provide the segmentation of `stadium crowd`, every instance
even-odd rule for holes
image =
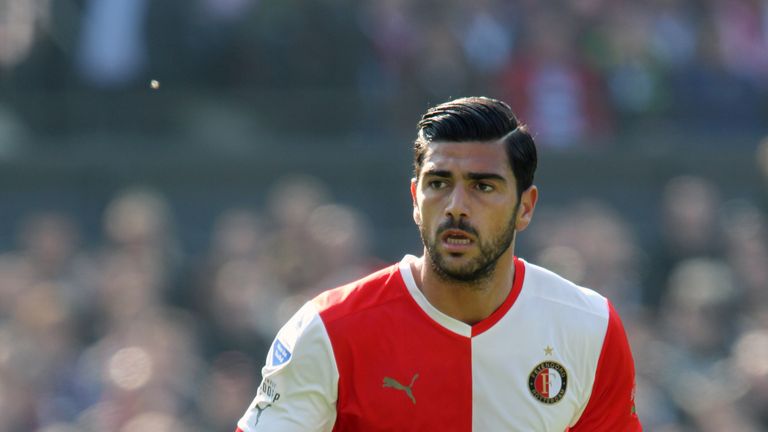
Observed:
[[[764,132],[768,97],[768,0],[561,0],[556,2],[485,0],[268,1],[264,0],[0,0],[0,163],[26,154],[12,151],[23,127],[31,147],[41,135],[52,143],[68,133],[80,137],[103,127],[104,154],[125,142],[96,120],[70,125],[94,94],[112,101],[146,89],[150,79],[173,83],[185,107],[206,93],[217,103],[223,93],[320,90],[321,98],[351,92],[359,96],[361,112],[388,106],[398,111],[459,95],[485,94],[507,100],[536,133],[537,142],[545,151],[605,145],[653,147],[666,145],[648,136],[683,130],[688,153],[705,142],[734,147],[733,134]],[[232,207],[219,215],[203,251],[186,248],[173,204],[155,189],[130,188],[112,197],[98,228],[64,209],[32,213],[12,221],[16,227],[14,244],[0,250],[0,431],[72,432],[77,431],[232,431],[259,385],[260,369],[277,328],[310,296],[389,263],[372,252],[377,233],[362,209],[340,204],[318,179],[294,176],[275,183],[263,207]],[[762,173],[762,196],[745,199],[703,177],[679,176],[664,184],[660,208],[642,209],[659,241],[648,241],[624,209],[597,199],[543,203],[520,241],[519,255],[611,297],[625,322],[637,365],[637,409],[646,430],[666,432],[756,432],[768,429],[768,141],[763,142],[755,156]],[[375,131],[413,129],[414,117],[398,123],[376,122]],[[129,119],[150,106],[115,115],[151,136],[150,126]],[[25,105],[36,93],[56,108],[42,121],[47,104]],[[195,125],[202,131],[217,119]]]
[[[15,86],[26,91],[73,89],[111,90],[110,98],[121,96],[113,91],[146,87],[151,78],[195,91],[229,88],[288,91],[299,89],[308,97],[308,89],[345,90],[369,107],[416,105],[464,94],[492,94],[506,101],[538,132],[540,145],[553,148],[616,143],[616,135],[627,137],[650,125],[702,131],[704,137],[723,130],[717,126],[725,122],[740,130],[759,128],[767,110],[768,78],[768,2],[761,0],[656,0],[641,2],[626,0],[559,0],[551,3],[528,0],[435,1],[390,0],[378,1],[323,1],[307,4],[290,1],[210,0],[149,2],[145,0],[74,0],[66,2],[2,0],[8,19],[0,22],[0,31],[10,36],[0,46],[0,68]]]
[[[117,195],[104,211],[102,241],[94,246],[80,242],[78,221],[62,212],[33,213],[20,221],[17,247],[0,255],[0,430],[55,432],[86,431],[230,431],[259,386],[259,369],[278,326],[312,295],[386,264],[369,253],[370,228],[362,212],[333,202],[322,183],[307,176],[284,179],[275,185],[265,208],[232,208],[217,217],[206,253],[196,257],[179,247],[172,208],[156,191],[132,188]],[[606,203],[587,199],[561,207],[542,207],[530,231],[521,237],[524,258],[542,264],[613,299],[624,318],[637,365],[637,409],[648,431],[761,431],[768,426],[768,271],[768,216],[752,201],[732,200],[703,178],[685,176],[672,179],[664,188],[663,205],[656,216],[663,240],[655,250],[644,250],[627,219]]]

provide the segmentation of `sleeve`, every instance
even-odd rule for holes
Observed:
[[[591,395],[586,407],[576,424],[569,428],[569,432],[634,432],[641,431],[642,427],[635,411],[634,401],[635,385],[635,372],[633,358],[623,325],[617,313],[609,301],[609,319],[607,329],[597,367]]]
[[[322,321],[313,304],[309,302],[302,307],[280,330],[271,347],[266,360],[266,364],[262,370],[262,380],[255,398],[237,425],[237,432],[278,431],[282,432],[303,431],[330,431],[335,423],[338,379],[338,372],[329,338]]]

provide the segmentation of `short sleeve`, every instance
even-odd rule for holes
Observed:
[[[336,416],[336,403],[338,391],[338,372],[329,339],[322,321],[313,304],[309,302],[302,307],[280,330],[271,347],[262,371],[262,380],[255,398],[237,425],[239,432],[276,431],[284,432],[299,431],[332,431]]]
[[[642,427],[636,413],[634,404],[635,376],[634,362],[625,331],[619,316],[609,302],[609,320],[600,356],[598,362],[593,389],[587,405],[578,421],[568,431],[573,432],[634,432],[641,431]]]

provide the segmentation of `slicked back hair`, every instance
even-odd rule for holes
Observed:
[[[537,165],[537,153],[533,139],[524,124],[520,123],[508,105],[502,101],[485,97],[467,97],[450,101],[431,108],[423,115],[418,125],[418,134],[414,144],[414,175],[418,180],[427,146],[431,142],[466,142],[470,141],[487,142],[504,140],[509,163],[516,180],[518,197],[533,184],[534,175]]]

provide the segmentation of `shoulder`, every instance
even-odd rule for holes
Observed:
[[[287,321],[279,331],[268,353],[264,372],[269,373],[282,369],[297,361],[297,357],[301,358],[305,356],[313,357],[317,355],[324,356],[327,352],[327,337],[316,307],[311,302],[307,302]]]
[[[394,300],[403,298],[407,292],[397,264],[393,264],[356,281],[347,284],[324,292],[314,298],[311,302],[326,324],[360,312],[372,308],[380,307]]]
[[[572,323],[590,323],[598,326],[604,331],[610,315],[608,300],[603,296],[591,289],[580,286],[545,268],[525,262],[525,279],[523,292],[528,301],[538,306],[557,313],[557,317]]]
[[[335,417],[334,408],[337,396],[338,371],[330,342],[313,304],[309,301],[282,327],[274,341],[267,356],[266,363],[262,370],[262,381],[257,391],[256,396],[238,424],[240,430],[246,432],[256,430],[307,431],[330,431]]]

